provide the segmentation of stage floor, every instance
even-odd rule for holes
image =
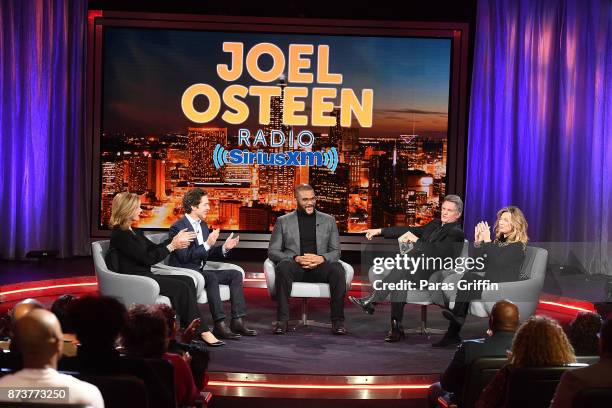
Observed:
[[[259,331],[257,337],[244,337],[237,341],[226,341],[226,346],[211,349],[211,372],[323,375],[388,375],[439,374],[447,365],[454,352],[454,348],[440,349],[431,347],[431,343],[440,339],[441,335],[426,336],[418,334],[408,334],[404,340],[394,344],[383,341],[390,324],[390,304],[378,305],[375,315],[367,315],[347,300],[345,307],[345,324],[350,334],[343,336],[332,335],[330,329],[317,327],[301,327],[284,335],[272,335],[271,324],[275,319],[276,303],[270,300],[266,289],[248,288],[246,292],[248,307],[248,324]],[[329,301],[314,299],[309,302],[309,318],[319,322],[329,322]],[[466,338],[484,337],[487,327],[487,319],[469,317],[463,333]],[[429,327],[445,329],[448,323],[441,315],[439,306],[428,306]],[[406,305],[405,327],[417,326],[420,318],[420,305]],[[299,318],[301,311],[301,302],[295,298],[292,302],[292,317]]]

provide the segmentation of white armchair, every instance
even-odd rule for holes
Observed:
[[[295,282],[292,284],[291,297],[301,298],[302,302],[302,312],[300,321],[292,321],[292,324],[297,324],[299,326],[310,326],[331,328],[331,324],[313,321],[308,319],[308,298],[330,298],[330,291],[329,284],[325,283]],[[275,297],[275,265],[273,261],[266,259],[263,266],[266,281],[269,293],[271,297]],[[345,272],[347,292],[349,290],[354,274],[354,270],[352,266],[343,261],[339,260]]]

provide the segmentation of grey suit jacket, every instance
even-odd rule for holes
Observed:
[[[268,252],[268,256],[275,264],[285,259],[293,259],[294,256],[301,255],[299,227],[297,213],[298,212],[294,211],[278,218],[271,235]],[[316,210],[316,229],[317,255],[323,256],[327,262],[334,262],[340,260],[340,242],[338,229],[334,217]]]

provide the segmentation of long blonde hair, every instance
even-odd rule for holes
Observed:
[[[497,218],[494,226],[495,238],[499,242],[502,234],[499,230],[499,222],[503,214],[507,212],[510,214],[512,230],[510,234],[504,238],[506,243],[521,242],[525,248],[529,239],[527,234],[528,224],[522,211],[517,206],[508,206],[501,209],[497,212]]]
[[[113,198],[110,221],[109,222],[111,229],[118,228],[126,231],[130,226],[132,221],[131,217],[136,208],[140,206],[140,199],[137,194],[128,192],[121,192]]]
[[[563,330],[559,324],[554,320],[544,316],[532,316],[519,327],[512,344],[512,355],[509,362],[518,367],[556,366],[563,365],[576,362],[574,350]]]

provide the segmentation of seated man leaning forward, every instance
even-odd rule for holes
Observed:
[[[208,259],[224,259],[238,243],[239,237],[233,238],[233,232],[223,245],[215,245],[219,235],[219,228],[209,233],[208,226],[205,220],[210,208],[207,191],[195,187],[183,196],[183,205],[185,216],[173,224],[169,231],[171,238],[184,229],[197,232],[197,240],[192,241],[188,248],[175,250],[170,256],[169,264],[173,266],[191,269],[201,272],[204,278],[209,307],[214,321],[213,334],[218,338],[234,340],[240,339],[242,335],[249,336],[256,336],[256,331],[246,327],[243,319],[246,315],[246,304],[243,291],[243,277],[241,272],[235,269],[217,270],[208,270],[204,268]],[[225,316],[219,290],[219,284],[230,285],[231,315],[232,319],[229,328],[225,322]]]
[[[315,210],[315,192],[309,184],[301,184],[295,187],[297,210],[278,218],[271,235],[268,256],[276,265],[276,276],[275,285],[277,301],[277,321],[273,328],[273,334],[286,334],[289,317],[289,299],[293,282],[313,282],[328,283],[330,288],[332,332],[339,335],[347,334],[344,324],[344,297],[347,289],[345,272],[340,262],[340,243],[338,230],[334,217]]]

